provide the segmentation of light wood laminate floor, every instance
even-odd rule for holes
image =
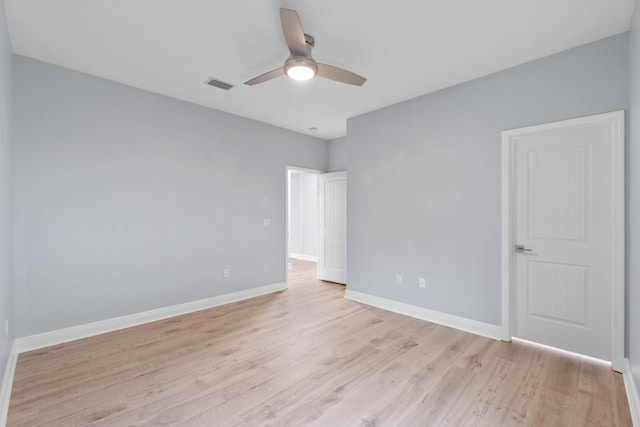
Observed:
[[[8,418],[8,426],[306,426],[631,426],[622,377],[602,364],[521,343],[503,343],[344,300],[344,286],[315,280],[314,263],[295,261],[290,274],[290,290],[19,355]]]

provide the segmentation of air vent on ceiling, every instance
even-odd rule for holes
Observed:
[[[213,86],[224,90],[228,90],[232,88],[234,86],[232,85],[213,78],[209,78],[206,82],[207,85]]]

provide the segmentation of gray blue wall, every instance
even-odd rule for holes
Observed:
[[[343,171],[347,170],[347,137],[343,137],[328,141],[328,172],[332,172]]]
[[[630,287],[628,298],[629,319],[628,326],[628,346],[630,362],[635,383],[640,395],[640,4],[637,0],[630,35],[630,88],[631,95],[630,124],[631,132],[629,156],[629,171],[630,175],[628,192],[629,196],[628,203],[630,207],[628,220],[629,270],[628,280]]]
[[[12,56],[5,14],[4,1],[0,0],[0,379],[3,377],[8,354],[10,350],[13,338],[13,308],[12,285],[12,221],[10,145],[9,136],[11,109],[11,68]],[[5,336],[5,319],[9,320],[10,324],[9,337]]]
[[[501,325],[501,134],[503,130],[629,108],[628,74],[628,34],[625,33],[367,114],[349,120],[347,152],[348,163],[348,285],[349,289],[496,325]],[[418,288],[418,279],[421,275],[427,278],[426,290]],[[404,285],[395,285],[396,272],[404,275]]]
[[[285,251],[286,165],[325,169],[327,165],[326,142],[249,120],[154,94],[15,55],[13,68],[15,100],[12,140],[15,254],[14,291],[17,337],[148,310],[285,281]],[[231,277],[223,279],[222,268],[230,268]],[[272,227],[262,227],[264,218],[271,219]]]

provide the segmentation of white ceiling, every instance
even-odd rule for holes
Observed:
[[[14,52],[43,61],[325,139],[331,139],[345,135],[348,118],[522,63],[628,30],[634,0],[399,0],[393,1],[347,0],[5,0],[6,13]],[[315,37],[314,57],[317,61],[342,67],[369,78],[363,87],[355,87],[319,78],[306,82],[297,82],[284,77],[252,87],[243,85],[244,81],[282,65],[288,54],[280,29],[279,7],[297,9],[305,32]],[[210,76],[237,86],[227,92],[203,84]]]

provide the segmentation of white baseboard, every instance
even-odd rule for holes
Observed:
[[[503,334],[502,327],[464,318],[411,305],[347,289],[344,297],[347,299],[405,315],[467,332],[497,340],[501,340]]]
[[[18,354],[16,349],[16,345],[14,340],[9,354],[0,390],[0,427],[5,427],[7,420],[11,394],[13,382],[17,360]]]
[[[300,254],[292,253],[290,254],[290,258],[294,258],[295,259],[309,261],[318,263],[318,257],[316,256]]]
[[[629,359],[625,359],[626,363],[626,368],[623,374],[624,382],[629,405],[632,421],[632,425],[635,427],[640,427],[640,398],[638,393],[638,389],[636,386],[630,364]]]
[[[287,289],[287,285],[283,282],[204,299],[115,318],[109,319],[24,337],[15,339],[17,353],[21,353],[110,332],[185,314],[272,293]]]

